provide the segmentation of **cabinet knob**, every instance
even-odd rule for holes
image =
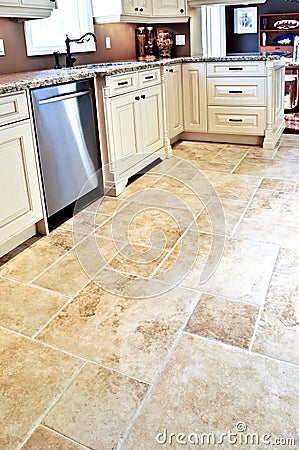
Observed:
[[[143,8],[140,8],[139,11],[142,12],[144,11]]]
[[[141,96],[141,99],[145,99],[146,97],[143,93]]]
[[[141,99],[139,98],[141,97],[137,96],[136,95],[135,100],[139,101]]]
[[[180,13],[184,13],[184,9],[180,9]]]
[[[173,69],[169,69],[169,72],[173,73]]]
[[[135,11],[138,12],[138,7],[135,7]]]

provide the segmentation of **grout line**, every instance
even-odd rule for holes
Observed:
[[[222,341],[213,339],[211,338],[196,334],[187,331],[183,331],[183,333],[196,339],[202,340],[219,345],[228,349],[245,353],[249,356],[256,358],[256,357],[265,359],[288,365],[292,367],[298,368],[299,364],[276,358],[272,356],[260,353],[250,351],[247,349],[229,344]]]
[[[86,365],[86,363],[82,364],[77,370],[76,369],[73,375],[68,381],[60,393],[56,395],[53,399],[48,405],[43,414],[37,419],[35,424],[31,430],[27,432],[27,434],[24,440],[19,444],[18,449],[21,449],[23,446],[35,431],[50,412],[53,408],[59,401],[72,384],[82,371],[83,369]]]
[[[169,350],[168,354],[156,375],[152,383],[139,406],[136,411],[131,421],[123,433],[119,440],[117,446],[116,444],[115,450],[120,450],[139,416],[149,400],[152,393],[155,389],[157,385],[161,378],[161,376],[173,355],[182,338],[184,330],[192,315],[197,305],[201,298],[201,294],[197,299],[194,300],[194,305],[190,308],[190,312],[186,318],[177,334],[172,346]]]
[[[254,189],[252,194],[248,201],[247,205],[245,208],[238,221],[235,225],[231,233],[231,237],[234,238],[236,232],[243,219],[244,219],[247,212],[255,196],[256,195],[263,180],[263,177],[259,177],[259,181],[257,184],[256,188]]]
[[[93,450],[92,447],[88,447],[76,441],[70,437],[63,434],[43,424],[40,424],[40,428],[52,433],[57,436],[63,438],[71,443],[75,444],[83,449],[89,450]]]

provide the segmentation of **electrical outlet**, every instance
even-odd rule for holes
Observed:
[[[0,39],[0,56],[4,56],[5,55],[4,44],[4,40],[2,39]]]
[[[176,45],[185,45],[185,37],[187,36],[183,35],[176,35]]]
[[[105,39],[106,43],[106,49],[111,49],[111,38],[110,37],[106,37]]]

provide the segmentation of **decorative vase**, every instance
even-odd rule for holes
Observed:
[[[167,31],[159,31],[157,35],[157,45],[159,52],[159,57],[162,58],[169,58],[171,57],[171,53],[173,42],[173,34]]]
[[[145,52],[146,36],[144,27],[138,27],[136,30],[136,52],[137,60],[144,60],[146,55]]]
[[[155,33],[155,31],[153,27],[148,27],[146,28],[147,32],[147,36],[145,48],[146,58],[148,60],[154,60],[156,59],[156,55],[154,53]]]

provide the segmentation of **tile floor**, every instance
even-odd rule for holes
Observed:
[[[1,410],[0,449],[48,450],[111,449],[146,450],[191,448],[256,449],[299,448],[299,212],[299,136],[283,135],[276,149],[272,151],[250,146],[181,142],[174,146],[174,156],[162,162],[128,186],[118,198],[104,197],[45,237],[35,237],[2,259],[0,270]]]

